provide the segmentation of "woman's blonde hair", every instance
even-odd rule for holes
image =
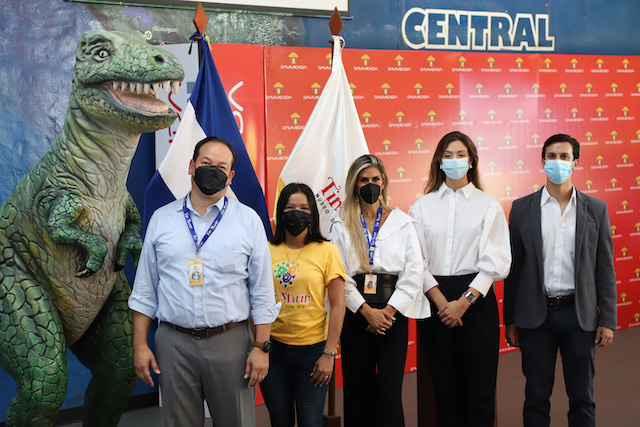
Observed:
[[[346,198],[340,212],[340,215],[347,230],[350,236],[352,244],[352,249],[357,253],[359,261],[365,271],[370,271],[368,251],[368,245],[364,235],[361,220],[361,211],[358,193],[356,187],[358,175],[364,170],[370,167],[378,168],[384,184],[380,197],[380,201],[384,209],[388,207],[387,193],[389,182],[385,167],[382,161],[374,155],[367,154],[359,157],[352,163],[348,171],[345,187]]]

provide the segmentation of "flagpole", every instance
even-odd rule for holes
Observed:
[[[196,29],[197,34],[204,35],[207,27],[208,19],[205,13],[201,3],[199,2],[194,15],[193,22]],[[199,42],[201,38],[197,36],[193,38],[197,42],[198,50],[199,66],[202,61],[202,54]]]
[[[335,360],[334,363],[334,372],[331,378],[328,390],[328,414],[323,417],[323,427],[341,427],[341,417],[336,414],[336,388],[335,379],[336,375],[335,368]],[[337,7],[335,7],[332,15],[329,21],[329,26],[332,36],[339,36],[343,25],[343,21]],[[333,37],[329,42],[332,46],[331,52],[332,66],[333,68],[333,56],[334,50],[333,46],[334,42]]]

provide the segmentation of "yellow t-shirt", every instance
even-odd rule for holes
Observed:
[[[276,301],[282,301],[282,307],[277,319],[273,323],[271,329],[271,336],[279,341],[289,345],[310,345],[326,340],[328,323],[325,305],[325,297],[329,282],[338,277],[347,278],[340,257],[338,249],[332,244],[328,242],[311,242],[302,249],[293,250],[286,248],[284,244],[270,246]]]

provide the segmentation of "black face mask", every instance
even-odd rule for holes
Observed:
[[[282,217],[284,226],[287,231],[294,236],[298,236],[310,225],[311,219],[311,215],[310,213],[297,210],[289,210],[291,211],[284,212]]]
[[[364,186],[360,188],[360,196],[363,201],[369,204],[374,204],[378,199],[380,195],[381,189],[379,185],[373,183],[369,183]]]
[[[194,180],[199,189],[206,195],[213,195],[226,187],[227,175],[216,166],[212,165],[210,166],[201,166],[195,169]]]

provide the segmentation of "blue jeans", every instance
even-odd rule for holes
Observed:
[[[293,427],[296,413],[299,427],[322,427],[324,406],[327,389],[327,384],[316,388],[311,381],[311,373],[316,362],[321,357],[325,345],[325,341],[307,346],[294,346],[285,344],[272,339],[273,347],[270,356],[270,365],[268,374],[261,384],[261,390],[270,414],[272,427]]]

